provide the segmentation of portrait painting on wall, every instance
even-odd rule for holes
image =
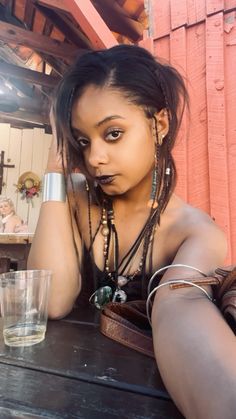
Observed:
[[[7,234],[16,233],[28,233],[28,226],[26,222],[18,215],[16,213],[15,208],[13,202],[10,198],[2,196],[0,196],[0,233],[9,233]]]

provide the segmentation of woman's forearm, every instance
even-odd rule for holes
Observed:
[[[179,296],[174,296],[174,291],[170,291],[169,296],[162,299],[161,295],[155,301],[152,317],[154,345],[157,362],[164,382],[169,392],[177,405],[185,416],[192,419],[209,418],[222,419],[220,418],[234,419],[236,404],[235,396],[236,380],[236,367],[235,358],[236,344],[235,337],[223,319],[216,306],[200,293],[190,292],[188,296],[185,292],[178,291]]]
[[[73,236],[77,242],[78,251],[81,255],[80,248],[79,237],[73,235],[69,206],[67,202],[54,202],[50,201],[42,204],[39,218],[28,260],[28,269],[48,269],[52,271],[52,281],[50,290],[49,311],[49,317],[61,317],[67,314],[71,309],[76,298],[80,291],[81,285],[81,281],[79,269],[79,261],[76,253]]]

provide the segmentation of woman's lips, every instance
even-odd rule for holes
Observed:
[[[104,185],[104,184],[108,184],[112,182],[114,179],[114,175],[105,175],[101,176],[98,176],[95,178],[98,183]]]

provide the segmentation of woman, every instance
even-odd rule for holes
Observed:
[[[226,253],[226,238],[209,216],[185,203],[173,193],[176,177],[174,162],[171,153],[176,137],[184,105],[187,101],[187,94],[181,77],[173,68],[159,63],[145,50],[136,46],[121,45],[107,50],[88,53],[79,59],[60,83],[54,107],[55,123],[53,130],[54,140],[50,151],[45,182],[44,201],[29,258],[29,268],[45,268],[53,270],[53,280],[50,300],[49,315],[55,318],[66,315],[71,309],[81,289],[85,253],[92,259],[95,284],[90,301],[99,307],[111,299],[122,302],[126,299],[146,298],[148,280],[157,269],[169,264],[180,264],[192,266],[207,274],[212,273],[217,266],[223,264]],[[155,354],[160,372],[167,388],[178,407],[187,418],[234,418],[236,405],[235,391],[236,385],[236,346],[235,337],[216,307],[206,296],[205,291],[210,294],[211,290],[206,287],[202,290],[195,287],[173,290],[164,285],[155,295],[152,312],[152,324]],[[186,266],[166,270],[161,283],[174,279],[182,279],[196,276],[196,272]],[[67,201],[64,200],[64,174],[67,180]],[[87,177],[69,175],[78,169]],[[58,153],[55,141],[57,135]]]
[[[0,197],[0,209],[1,221],[2,225],[0,227],[0,233],[14,233],[25,232],[27,231],[27,227],[24,223],[22,219],[16,214],[15,210],[14,205],[11,199],[6,197]]]

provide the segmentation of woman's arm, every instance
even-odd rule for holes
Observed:
[[[158,290],[153,306],[152,319],[155,354],[162,378],[170,394],[179,408],[186,418],[200,419],[205,418],[224,419],[231,419],[235,418],[236,404],[235,390],[236,386],[236,340],[233,333],[226,323],[218,309],[206,296],[203,292],[193,287],[182,289],[170,290],[168,285]],[[207,273],[211,273],[218,265],[222,265],[225,257],[226,249],[226,241],[221,231],[211,222],[205,222],[193,229],[182,245],[177,253],[173,263],[180,263],[194,266]],[[172,268],[165,274],[163,281],[179,278],[189,278],[195,275],[193,271],[185,268],[177,269]]]
[[[28,269],[49,269],[53,272],[51,287],[49,305],[49,317],[57,318],[65,315],[72,309],[73,304],[81,289],[81,281],[79,269],[80,263],[77,256],[75,248],[75,242],[78,250],[78,254],[81,255],[81,243],[80,236],[72,213],[71,215],[68,202],[49,201],[42,203],[38,222],[30,252],[28,260]],[[57,151],[55,132],[53,127],[53,139],[49,154],[46,172],[54,172],[63,173],[62,167],[61,156]]]

